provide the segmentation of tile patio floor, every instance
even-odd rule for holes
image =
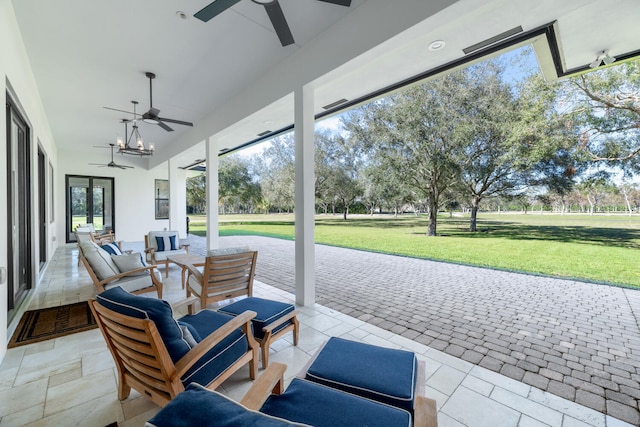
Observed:
[[[414,351],[427,362],[427,392],[438,401],[440,426],[554,426],[573,427],[584,426],[615,427],[632,425],[487,369],[325,306],[317,304],[311,307],[302,307],[300,343],[296,348],[292,346],[290,337],[281,340],[272,346],[270,360],[288,364],[287,377],[295,375],[323,341],[333,335],[369,343]],[[111,357],[98,330],[93,330],[35,344],[10,349],[0,367],[0,426],[69,426],[76,425],[102,427],[116,420],[121,427],[141,426],[159,410],[156,406],[135,393],[122,403],[117,400],[115,371]],[[59,248],[46,270],[39,288],[30,305],[30,309],[85,300],[94,295],[94,289],[84,268],[77,266],[77,252],[74,245],[66,245]],[[251,385],[246,368],[225,382],[219,390],[238,400]],[[170,278],[165,280],[165,300],[176,301],[184,295],[180,287],[180,270],[175,266],[170,269]],[[258,282],[255,291],[257,296],[292,302],[294,297],[286,291]]]

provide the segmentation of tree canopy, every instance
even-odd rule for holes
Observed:
[[[627,179],[640,169],[640,61],[636,60],[551,83],[544,81],[540,74],[531,72],[515,80],[503,58],[494,58],[420,83],[341,114],[339,129],[318,130],[315,135],[315,195],[318,212],[333,213],[341,212],[345,221],[352,210],[373,214],[385,210],[396,214],[407,209],[428,214],[427,235],[437,235],[437,214],[440,209],[467,209],[470,214],[470,231],[477,230],[477,215],[482,206],[493,207],[518,202],[526,210],[535,205],[557,206],[563,211],[588,204],[590,212],[606,202],[624,197],[622,204],[630,211],[637,206],[638,188],[628,182],[614,186],[611,178],[615,169],[623,171]],[[290,212],[294,207],[294,141],[291,134],[273,139],[262,153],[249,158],[236,154],[220,160],[220,209],[224,212]],[[201,211],[205,192],[203,178],[188,182],[188,203]]]

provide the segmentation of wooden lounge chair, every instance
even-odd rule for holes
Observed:
[[[251,379],[255,379],[257,371],[258,347],[251,334],[251,319],[256,313],[248,312],[234,318],[208,310],[174,320],[171,306],[166,301],[133,295],[120,288],[114,288],[99,295],[89,303],[114,359],[118,373],[118,397],[121,401],[127,398],[133,388],[160,406],[164,406],[193,382],[204,385],[213,390],[240,368],[249,363]]]
[[[219,308],[218,312],[234,316],[238,315],[248,310],[257,313],[252,321],[253,325],[254,337],[260,344],[261,349],[262,367],[266,368],[268,364],[270,345],[288,332],[293,332],[294,345],[298,345],[299,331],[299,323],[296,316],[299,312],[294,305],[276,301],[253,297],[253,284],[257,255],[257,251],[253,251],[246,247],[238,247],[213,250],[208,251],[202,271],[196,266],[188,265],[189,274],[186,289],[187,297],[194,295],[199,299],[201,309],[211,303],[223,301],[232,298],[245,296],[248,297]],[[193,306],[189,306],[189,313],[193,312]]]
[[[119,286],[132,293],[139,294],[157,291],[158,298],[162,298],[163,286],[161,278],[154,265],[143,265],[140,253],[121,254],[115,258],[106,250],[92,242],[81,242],[79,246],[79,262],[83,263],[98,293]]]
[[[165,277],[168,277],[170,259],[169,261],[168,256],[188,253],[189,244],[180,242],[179,233],[176,231],[151,231],[144,236],[146,261],[154,265],[161,264],[165,264]]]
[[[195,425],[206,427],[235,427],[241,425],[297,426],[306,425],[321,427],[345,426],[396,427],[437,427],[437,413],[435,401],[423,396],[417,396],[415,401],[413,415],[410,412],[299,378],[295,378],[285,391],[284,384],[284,373],[287,365],[273,363],[258,379],[238,404],[224,395],[203,388],[195,383],[191,385],[146,424],[150,427],[183,427]]]

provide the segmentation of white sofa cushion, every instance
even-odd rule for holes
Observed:
[[[156,261],[164,261],[166,260],[168,256],[180,254],[185,254],[187,253],[185,249],[177,249],[179,250],[167,251],[159,252],[155,252],[154,255]]]
[[[149,287],[153,285],[151,278],[149,277],[149,273],[146,273],[142,276],[130,276],[124,277],[116,281],[109,283],[104,286],[104,289],[107,290],[117,286],[121,287],[125,290],[129,292],[133,292],[141,289]],[[153,273],[160,284],[161,282],[161,276],[159,272],[154,270]]]
[[[93,242],[84,242],[80,244],[80,249],[91,268],[98,278],[101,281],[120,273],[118,268],[111,258],[111,255],[106,251]]]

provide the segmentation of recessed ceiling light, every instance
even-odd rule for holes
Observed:
[[[442,40],[435,40],[429,44],[428,49],[431,51],[435,51],[440,50],[446,46],[446,43]]]
[[[181,11],[177,11],[176,14],[178,17],[184,20],[185,20],[189,17],[188,16],[185,12]]]

